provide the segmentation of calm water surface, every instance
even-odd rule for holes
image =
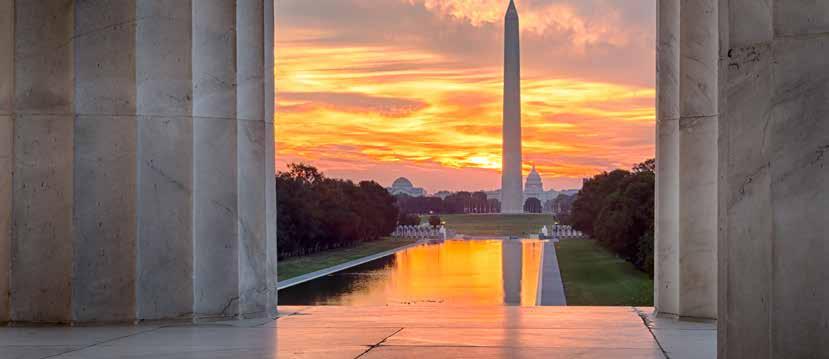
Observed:
[[[450,240],[440,244],[422,245],[343,271],[278,291],[280,305],[397,305],[420,304],[487,305],[497,304],[530,306],[536,303],[541,257],[544,242],[536,240]]]

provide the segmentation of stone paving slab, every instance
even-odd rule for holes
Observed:
[[[381,346],[366,353],[361,359],[401,359],[418,358],[441,359],[491,359],[510,358],[579,359],[614,358],[627,359],[642,359],[667,358],[657,349],[613,349],[591,348],[514,348],[492,347],[409,347]]]
[[[280,307],[281,318],[268,322],[242,321],[242,325],[226,322],[191,325],[117,327],[29,328],[0,328],[0,359],[18,359],[191,358],[223,359],[236,358],[412,358],[473,358],[477,359],[498,358],[665,358],[663,347],[671,358],[712,358],[716,350],[716,332],[711,324],[699,325],[647,317],[653,308],[611,307],[503,307],[499,306],[461,307],[433,306],[383,306],[379,307]]]

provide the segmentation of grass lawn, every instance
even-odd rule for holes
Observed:
[[[653,280],[649,278],[648,274],[637,269],[631,264],[617,257],[592,240],[564,240],[556,244],[556,250],[568,305],[585,306],[653,306]]]
[[[381,240],[362,243],[354,247],[337,249],[322,252],[307,256],[290,258],[283,260],[279,260],[277,265],[278,277],[280,281],[340,264],[353,260],[407,245],[416,242],[416,240],[404,239],[381,239]]]
[[[500,214],[459,214],[457,215],[440,215],[441,219],[446,223],[447,228],[458,234],[477,236],[484,236],[488,235],[497,236],[525,236],[531,234],[538,234],[541,228],[545,225],[550,225],[554,223],[554,219],[552,215],[544,214],[518,214],[514,215]]]

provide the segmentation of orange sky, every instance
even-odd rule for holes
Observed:
[[[508,0],[281,0],[277,2],[276,71],[277,95],[277,167],[284,170],[286,163],[301,161],[320,167],[327,175],[357,180],[372,179],[387,187],[398,176],[405,176],[429,191],[495,189],[500,186],[503,14]],[[516,0],[521,18],[523,142],[525,172],[535,162],[547,188],[579,188],[582,178],[607,169],[628,167],[653,155],[654,0]]]

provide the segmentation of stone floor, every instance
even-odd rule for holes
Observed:
[[[196,325],[147,325],[127,327],[76,327],[72,328],[20,327],[0,328],[0,359],[57,358],[392,358],[608,358],[715,358],[715,331],[712,324],[680,323],[665,319],[654,320],[647,315],[653,308],[609,307],[502,307],[390,306],[386,307],[279,307],[283,317],[277,320],[227,322]]]

